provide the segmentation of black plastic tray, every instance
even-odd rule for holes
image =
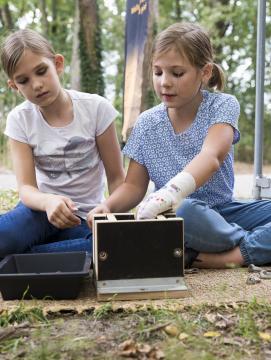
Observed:
[[[30,299],[34,298],[41,299],[73,299],[77,297],[82,285],[82,280],[88,276],[91,263],[91,256],[86,252],[63,252],[59,253],[48,253],[26,254],[13,254],[6,257],[0,262],[0,289],[3,300],[26,299]]]

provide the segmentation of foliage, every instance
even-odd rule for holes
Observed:
[[[18,192],[13,190],[0,190],[0,214],[12,209],[13,208],[15,207],[19,200],[18,197]]]
[[[257,0],[192,0],[188,2],[184,0],[164,0],[159,2],[159,18],[157,22],[157,30],[159,31],[175,21],[194,21],[199,22],[210,31],[216,53],[216,61],[225,69],[227,76],[227,85],[225,91],[232,93],[238,98],[241,106],[241,112],[239,125],[242,136],[240,143],[236,147],[236,158],[241,161],[253,161],[254,145],[255,87],[256,50]],[[96,36],[96,45],[99,67],[93,70],[91,61],[84,62],[86,48],[82,45],[81,49],[82,67],[86,68],[83,77],[83,88],[87,91],[93,91],[92,83],[99,84],[96,91],[102,94],[105,80],[105,96],[110,99],[121,113],[123,100],[124,48],[125,18],[125,0],[100,0],[96,2],[99,7],[99,20]],[[12,30],[27,25],[44,33],[51,41],[57,51],[63,53],[66,59],[67,66],[63,81],[65,86],[69,87],[70,76],[71,70],[69,66],[71,55],[74,18],[74,2],[68,2],[64,0],[44,0],[45,7],[40,8],[40,1],[0,0],[0,41]],[[267,3],[266,46],[266,65],[265,88],[266,95],[264,133],[264,162],[271,162],[271,141],[270,132],[271,120],[269,99],[271,90],[271,61],[269,56],[271,48],[271,8]],[[3,129],[6,115],[21,99],[6,89],[6,78],[0,71],[0,128]],[[6,145],[2,134],[0,134],[0,147],[4,149]],[[151,91],[147,102],[151,105],[155,100]],[[121,129],[121,116],[118,121],[118,129]]]
[[[220,64],[226,70],[227,80],[225,91],[233,94],[238,98],[241,108],[241,113],[239,122],[239,126],[242,136],[241,141],[236,148],[236,158],[240,161],[252,162],[254,153],[255,84],[256,50],[256,34],[257,20],[255,16],[257,9],[257,0],[240,1],[236,0],[193,0],[189,2],[182,0],[179,1],[181,12],[180,20],[198,22],[208,29],[216,51],[216,62]],[[266,81],[265,92],[270,95],[271,88],[270,79],[267,75],[270,71],[270,37],[271,33],[270,8],[267,4],[266,49]],[[160,28],[166,27],[176,19],[174,8],[170,6],[169,2],[160,2],[160,14],[170,14],[169,18],[162,16],[159,22]],[[264,140],[264,159],[267,163],[271,161],[271,138],[267,134]],[[265,134],[269,133],[271,117],[266,108],[265,117]]]

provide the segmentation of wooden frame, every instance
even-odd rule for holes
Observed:
[[[175,217],[175,214],[160,215],[155,219],[136,220],[133,213],[123,214],[94,214],[93,239],[93,255],[95,282],[98,300],[108,300],[112,298],[121,300],[138,299],[159,299],[184,297],[188,295],[188,290],[184,282],[184,260],[183,219]]]

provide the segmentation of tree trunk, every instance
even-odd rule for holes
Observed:
[[[51,32],[52,34],[56,34],[57,32],[57,5],[58,1],[56,0],[52,0],[51,6],[52,18]]]
[[[103,96],[104,92],[104,82],[101,64],[102,58],[101,41],[100,26],[99,21],[98,6],[96,0],[79,0],[80,28],[79,36],[80,42],[79,48],[80,52],[81,85],[82,91],[97,93]]]
[[[79,28],[80,30],[79,21],[79,11],[78,0],[76,0],[75,3],[75,14],[74,23],[73,44],[72,50],[71,71],[71,85],[72,89],[79,90],[81,89],[80,78],[80,68],[79,47]]]
[[[176,20],[179,21],[180,21],[181,17],[181,13],[180,0],[175,0],[176,16]]]
[[[154,104],[154,93],[152,85],[152,78],[149,64],[150,64],[151,51],[152,47],[153,39],[156,31],[156,27],[158,19],[158,0],[150,0],[149,3],[150,7],[150,11],[148,19],[148,31],[147,38],[144,50],[143,73],[142,80],[143,78],[142,85],[142,94],[140,112],[141,112],[153,106]]]
[[[48,38],[49,34],[49,25],[47,17],[47,13],[46,0],[40,0],[40,7],[42,15],[42,24],[43,32]]]
[[[4,24],[4,25],[7,29],[12,30],[13,28],[13,22],[12,17],[9,6],[8,2],[6,2],[3,7],[2,10],[2,17]]]

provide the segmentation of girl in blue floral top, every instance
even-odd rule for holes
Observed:
[[[138,219],[153,218],[158,214],[173,208],[177,215],[184,218],[186,266],[209,267],[217,268],[232,265],[239,266],[251,264],[261,265],[271,262],[271,202],[266,200],[239,202],[233,199],[234,176],[233,171],[233,145],[239,141],[240,135],[238,130],[239,104],[235,97],[221,92],[211,92],[206,89],[215,89],[222,90],[224,81],[223,71],[213,60],[213,52],[209,37],[200,26],[188,23],[177,23],[172,25],[158,35],[154,43],[151,65],[155,92],[161,100],[161,104],[141,114],[123,151],[131,159],[125,182],[102,204],[90,212],[87,222],[91,223],[93,213],[127,211],[141,202],[145,194],[150,180],[155,183],[155,191],[145,198],[138,208],[137,215]]]

